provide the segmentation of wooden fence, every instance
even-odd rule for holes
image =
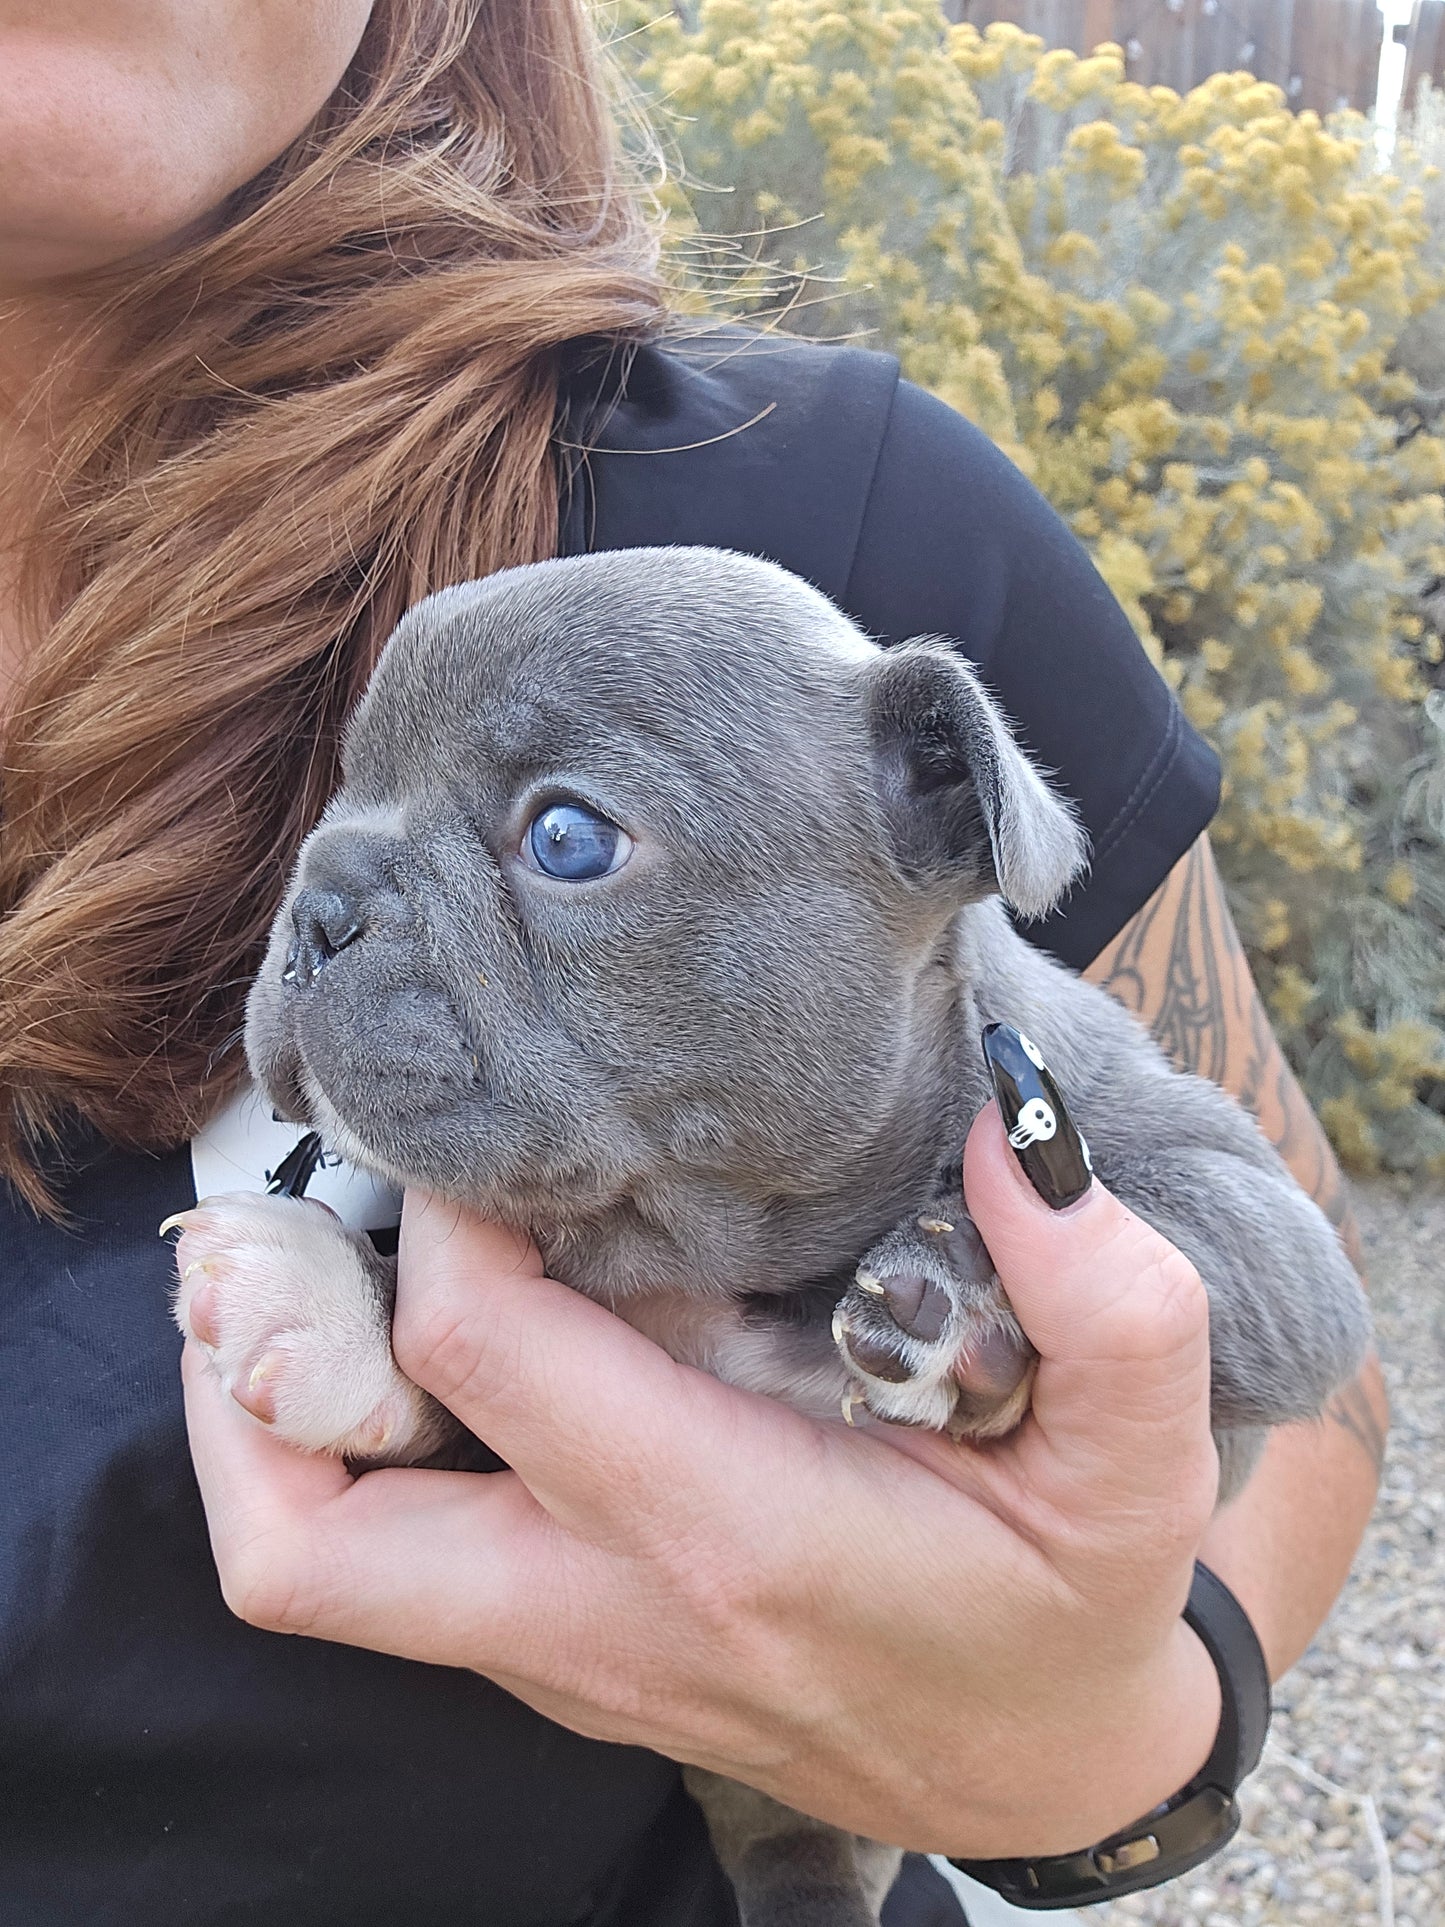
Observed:
[[[1406,47],[1405,73],[1400,105],[1403,111],[1414,107],[1416,91],[1421,79],[1429,79],[1437,89],[1445,85],[1445,0],[1415,0],[1411,17],[1407,27],[1395,26],[1394,39]]]
[[[1347,106],[1370,113],[1375,101],[1384,19],[1375,0],[944,0],[949,17],[982,27],[994,21],[1010,21],[1052,45],[1085,52],[1107,40],[1125,48],[1130,77],[1146,84],[1164,84],[1183,92],[1217,71],[1245,69],[1280,86],[1295,109],[1311,108],[1322,114]],[[1445,0],[1417,0],[1416,8],[1445,16]]]

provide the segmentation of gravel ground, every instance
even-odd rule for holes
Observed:
[[[1244,1826],[1227,1852],[1168,1888],[1089,1911],[1097,1927],[1143,1922],[1159,1927],[1445,1927],[1445,1194],[1409,1198],[1373,1185],[1361,1188],[1356,1201],[1367,1248],[1377,1331],[1393,1408],[1392,1434],[1379,1504],[1353,1576],[1315,1645],[1278,1689],[1270,1745],[1263,1765],[1241,1794]]]

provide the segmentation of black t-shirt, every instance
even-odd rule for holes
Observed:
[[[482,1927],[729,1927],[733,1905],[673,1766],[657,1756],[574,1737],[473,1675],[254,1630],[228,1616],[219,1594],[185,1444],[169,1298],[172,1264],[157,1224],[195,1199],[189,1149],[143,1157],[76,1136],[64,1228],[38,1221],[0,1186],[0,1333],[7,1447],[0,1483],[0,1927]],[[886,356],[727,337],[642,350],[565,497],[565,549],[699,541],[764,554],[810,578],[881,639],[946,634],[978,664],[1029,746],[1077,801],[1094,845],[1093,871],[1061,912],[1025,933],[1080,966],[1138,909],[1213,814],[1218,775],[1080,548],[1032,489],[976,429],[905,383]],[[920,1862],[890,1912],[891,1927],[929,1927],[958,1916]]]

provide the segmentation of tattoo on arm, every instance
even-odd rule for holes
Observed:
[[[1251,974],[1206,837],[1201,837],[1175,867],[1161,888],[1085,973],[1144,1021],[1175,1066],[1217,1081],[1251,1111],[1296,1178],[1334,1225],[1353,1263],[1363,1276],[1363,1251],[1344,1180],[1322,1128],[1282,1054]],[[1384,1460],[1385,1426],[1377,1368],[1368,1367],[1362,1376],[1333,1395],[1322,1420],[1341,1428],[1369,1460],[1377,1480]]]
[[[1385,1458],[1386,1433],[1361,1380],[1357,1379],[1341,1389],[1331,1400],[1325,1410],[1325,1416],[1343,1429],[1354,1439],[1370,1458],[1377,1480],[1382,1472]]]
[[[1358,1269],[1362,1255],[1345,1184],[1323,1130],[1279,1049],[1240,942],[1207,839],[1202,836],[1179,862],[1159,890],[1085,973],[1148,1024],[1163,1050],[1178,1067],[1206,1077],[1231,1091],[1254,1115],[1299,1182],[1335,1225]]]
[[[1221,921],[1209,884],[1208,846],[1197,841],[1161,887],[1088,973],[1149,1024],[1157,1041],[1176,1065],[1221,1083],[1225,1082],[1228,1019],[1239,1015],[1231,991],[1239,939],[1227,914]]]
[[[1085,973],[1144,1021],[1175,1066],[1211,1079],[1230,1091],[1254,1114],[1297,1180],[1333,1222],[1353,1263],[1363,1276],[1363,1251],[1343,1178],[1323,1130],[1281,1052],[1240,942],[1207,839],[1200,837],[1145,906]],[[1385,1409],[1377,1369],[1368,1365],[1361,1377],[1335,1393],[1320,1421],[1339,1426],[1368,1459],[1378,1480],[1385,1456]]]

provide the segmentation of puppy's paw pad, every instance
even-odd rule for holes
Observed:
[[[1019,1425],[1029,1409],[1038,1358],[1005,1301],[1000,1308],[1000,1323],[981,1328],[960,1350],[950,1369],[957,1388],[957,1399],[945,1429],[955,1438],[982,1441],[1005,1436]]]
[[[852,1394],[877,1418],[946,1431],[955,1437],[979,1440],[1002,1436],[1016,1427],[1027,1410],[1037,1358],[1009,1306],[978,1232],[965,1217],[952,1220],[924,1217],[900,1227],[869,1254],[837,1310],[833,1333],[854,1387]]]
[[[343,1456],[370,1457],[409,1445],[427,1425],[430,1401],[401,1375],[391,1355],[383,1267],[366,1240],[350,1232],[326,1208],[305,1200],[233,1194],[206,1200],[167,1223],[182,1233],[176,1252],[181,1276],[174,1311],[181,1330],[201,1345],[229,1394],[247,1413],[292,1445]]]

